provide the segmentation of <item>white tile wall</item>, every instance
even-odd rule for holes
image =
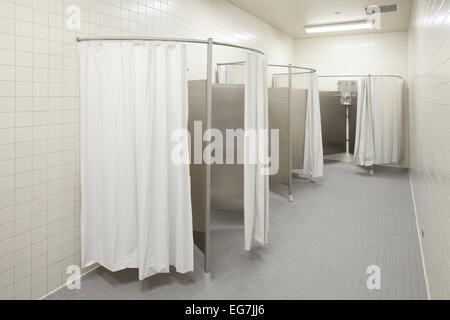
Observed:
[[[75,36],[112,36],[135,35],[181,37],[205,39],[209,37],[219,40],[254,47],[266,52],[270,62],[287,64],[294,61],[295,44],[294,40],[223,0],[0,0],[0,299],[20,299],[39,298],[63,284],[67,265],[80,264],[79,221],[80,196],[79,189],[79,97],[78,55]],[[205,47],[192,45],[188,46],[190,78],[205,78]],[[69,5],[78,5],[81,9],[81,30],[74,32],[66,28],[66,10]],[[242,58],[243,53],[233,49],[217,49],[215,59],[221,61]]]
[[[406,78],[408,74],[408,32],[395,32],[393,33],[384,33],[361,35],[356,35],[325,37],[309,39],[296,40],[296,63],[317,68],[319,74],[397,74]]]
[[[409,123],[407,95],[408,90],[406,81],[408,78],[408,32],[395,32],[391,33],[384,33],[361,35],[355,35],[326,37],[296,40],[296,64],[317,69],[319,75],[380,74],[401,75],[405,80],[405,87],[404,138],[405,159],[401,165],[408,166],[409,142]],[[324,78],[326,79],[319,79],[319,88],[322,90],[337,90],[337,83],[336,79]]]
[[[442,0],[419,0],[414,2],[410,30],[410,92],[411,110],[410,115],[411,131],[411,174],[420,228],[424,229],[425,236],[422,240],[425,264],[431,299],[450,299],[450,293],[450,152],[450,1]]]

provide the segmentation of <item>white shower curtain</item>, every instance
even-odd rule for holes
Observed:
[[[244,209],[245,231],[245,250],[251,250],[253,240],[264,245],[267,243],[267,238],[269,219],[269,181],[265,164],[260,161],[254,164],[248,162],[250,158],[254,157],[260,160],[259,155],[268,156],[268,98],[267,75],[267,64],[264,56],[256,53],[249,53],[247,61],[245,65],[245,128],[246,132],[253,130],[260,133],[266,133],[257,135],[256,143],[251,144],[248,138],[244,142],[246,164],[244,166]]]
[[[357,129],[356,133],[354,162],[359,165],[366,166],[397,163],[401,161],[403,156],[402,137],[403,79],[388,77],[368,77],[360,80],[359,88],[358,101]]]
[[[358,85],[357,117],[355,140],[354,161],[355,164],[363,166],[370,166],[375,164],[375,154],[373,136],[373,122],[372,111],[371,92],[370,79],[364,78],[360,78]]]
[[[403,152],[403,145],[402,141],[403,136],[402,119],[403,97],[403,80],[398,78],[390,77],[373,77],[371,80],[372,91],[371,95],[372,99],[372,107],[374,130],[375,164],[387,164],[398,163],[402,160]]]
[[[80,45],[81,93],[81,227],[82,262],[83,267],[98,263],[113,271],[129,268],[139,268],[139,279],[143,279],[157,273],[169,272],[169,266],[174,265],[177,271],[183,273],[193,271],[193,242],[189,166],[185,164],[177,165],[170,160],[171,148],[175,143],[170,140],[174,129],[187,129],[188,107],[185,47],[179,44],[139,43],[110,43],[84,43]]]
[[[305,133],[304,156],[303,174],[309,177],[314,178],[323,177],[323,151],[322,132],[321,123],[320,102],[318,84],[318,78],[316,74],[309,75],[306,117]]]

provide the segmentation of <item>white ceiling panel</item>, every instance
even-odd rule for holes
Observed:
[[[313,37],[346,34],[358,34],[382,32],[404,31],[408,29],[411,6],[411,0],[311,0],[228,0],[232,3],[251,14],[268,23],[285,33],[295,38],[308,38]],[[371,5],[389,5],[392,4],[398,4],[398,12],[384,13],[380,15],[379,29],[354,31],[347,31],[317,34],[306,34],[303,28],[308,25],[316,25],[364,20],[370,17],[365,13],[365,8]]]

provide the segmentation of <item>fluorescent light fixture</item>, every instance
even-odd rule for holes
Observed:
[[[375,26],[374,25],[373,21],[369,21],[363,20],[365,21],[358,21],[342,23],[322,25],[309,26],[305,26],[305,32],[308,33],[321,33],[330,32],[345,31],[354,30],[371,29]]]

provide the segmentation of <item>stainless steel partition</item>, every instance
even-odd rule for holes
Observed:
[[[200,159],[194,159],[194,152],[191,152],[191,159],[190,171],[191,181],[191,195],[193,219],[194,242],[199,249],[205,254],[205,265],[207,262],[207,254],[209,247],[209,212],[205,204],[209,199],[207,195],[208,184],[205,183],[207,176],[207,165]],[[195,133],[194,131],[194,124],[197,120],[202,124],[206,123],[206,96],[207,80],[200,80],[198,81],[188,81],[189,110],[188,129],[193,138]],[[205,146],[205,142],[201,146],[200,155],[203,156],[203,150]],[[202,137],[206,128],[203,127],[200,133]],[[195,149],[200,147],[194,144]]]
[[[308,90],[304,89],[292,89],[293,94],[292,125],[292,169],[303,169],[304,158],[305,140],[306,114],[307,110],[307,100]]]
[[[244,202],[244,168],[242,164],[217,165],[195,164],[194,154],[192,154],[190,171],[191,175],[191,192],[193,216],[194,241],[197,247],[206,255],[209,250],[210,238],[210,210],[243,212]],[[220,130],[225,138],[227,129],[244,129],[245,103],[245,92],[244,85],[233,85],[211,84],[211,127]],[[189,103],[189,111],[188,130],[193,138],[195,133],[195,121],[206,122],[206,108],[207,80],[202,80],[188,81]],[[233,152],[236,160],[239,152],[243,155],[244,141],[235,140],[234,149],[230,150],[224,140],[223,151],[224,159],[228,153]],[[207,186],[204,182],[208,174],[208,168],[210,168],[210,182]],[[203,205],[206,201],[210,202],[208,209]],[[202,136],[208,127],[202,127]],[[202,151],[207,146],[203,143]]]
[[[293,192],[293,177],[294,161],[299,161],[294,159],[294,149],[298,151],[298,146],[294,146],[294,124],[293,111],[299,106],[296,106],[293,84],[293,75],[300,75],[315,74],[316,70],[311,68],[288,65],[283,65],[269,64],[268,67],[280,67],[289,69],[287,74],[273,74],[273,76],[282,75],[288,75],[287,110],[287,120],[286,117],[284,125],[287,125],[288,135],[287,139],[288,143],[287,147],[283,148],[288,151],[285,157],[287,160],[282,159],[281,142],[282,138],[280,133],[280,171],[283,172],[282,161],[287,163],[288,173],[287,179],[289,199],[290,203],[294,201]],[[307,71],[294,73],[294,70],[305,70]],[[303,145],[304,143],[304,131],[303,133]],[[270,92],[269,94],[269,102],[270,100]],[[280,127],[284,124],[280,123]],[[306,109],[306,103],[305,105],[305,111]]]
[[[244,168],[243,164],[231,164],[217,165],[213,164],[211,168],[211,210],[224,211],[236,211],[243,212],[244,204]],[[218,84],[213,86],[212,97],[213,101],[212,106],[212,124],[213,128],[220,130],[225,138],[227,129],[244,129],[245,123],[245,90],[244,85],[228,85]],[[244,155],[244,139],[239,140],[234,138],[233,148],[228,147],[224,140],[223,156],[234,154],[234,159],[233,163],[236,163],[238,154]]]
[[[236,211],[243,211],[243,202],[244,182],[243,177],[244,166],[241,164],[225,164],[223,165],[212,164],[211,169],[211,210]],[[212,87],[212,127],[221,131],[224,137],[226,137],[226,129],[244,129],[244,120],[245,112],[244,108],[245,100],[245,91],[243,85],[230,85],[214,84]],[[205,212],[201,205],[204,201],[204,188],[203,183],[206,172],[206,166],[203,164],[199,165],[193,164],[191,167],[191,190],[193,207],[194,223],[194,227],[196,238],[200,238],[204,237],[206,227],[204,221]],[[194,121],[204,121],[205,115],[204,110],[206,81],[202,80],[188,82],[189,98],[189,123],[188,127],[192,137],[194,135]],[[239,153],[243,156],[243,151],[244,141],[234,138],[234,148],[231,150],[224,141],[222,152],[225,158],[227,154],[234,153],[235,162]],[[199,248],[204,250],[203,241],[199,239]],[[194,163],[194,159],[192,154],[192,163]]]
[[[307,96],[307,90],[299,89],[288,90],[290,88],[269,88],[269,125],[270,129],[279,129],[280,144],[279,149],[280,153],[279,166],[279,173],[270,177],[271,181],[278,183],[282,183],[289,184],[289,180],[293,169],[303,169],[303,164],[306,114]],[[292,128],[292,132],[287,124],[291,118]],[[292,106],[291,111],[289,107],[290,101]]]
[[[295,161],[293,157],[294,148],[299,148],[293,145],[293,130],[294,130],[293,116],[292,112],[294,108],[293,103],[294,103],[293,82],[293,75],[300,75],[315,74],[317,70],[310,68],[291,65],[268,64],[267,67],[288,68],[288,73],[278,74],[273,74],[273,76],[280,75],[288,75],[289,82],[287,94],[287,114],[284,119],[284,123],[280,122],[280,124],[283,128],[283,132],[288,131],[282,138],[280,132],[280,148],[284,150],[279,152],[284,152],[284,156],[280,155],[280,161],[285,162],[285,165],[281,170],[288,168],[289,173],[284,174],[287,178],[289,202],[294,202],[292,184],[292,171]],[[245,60],[236,62],[218,63],[217,66],[237,65],[241,65],[245,64]],[[306,70],[303,72],[299,72],[293,73],[294,70]],[[274,98],[273,103],[282,102]],[[279,173],[278,180],[283,174],[284,173]],[[272,180],[277,180],[277,177],[272,177]],[[269,102],[270,100],[270,90],[269,92]],[[282,166],[281,162],[279,166]],[[283,182],[285,179],[281,179]]]

